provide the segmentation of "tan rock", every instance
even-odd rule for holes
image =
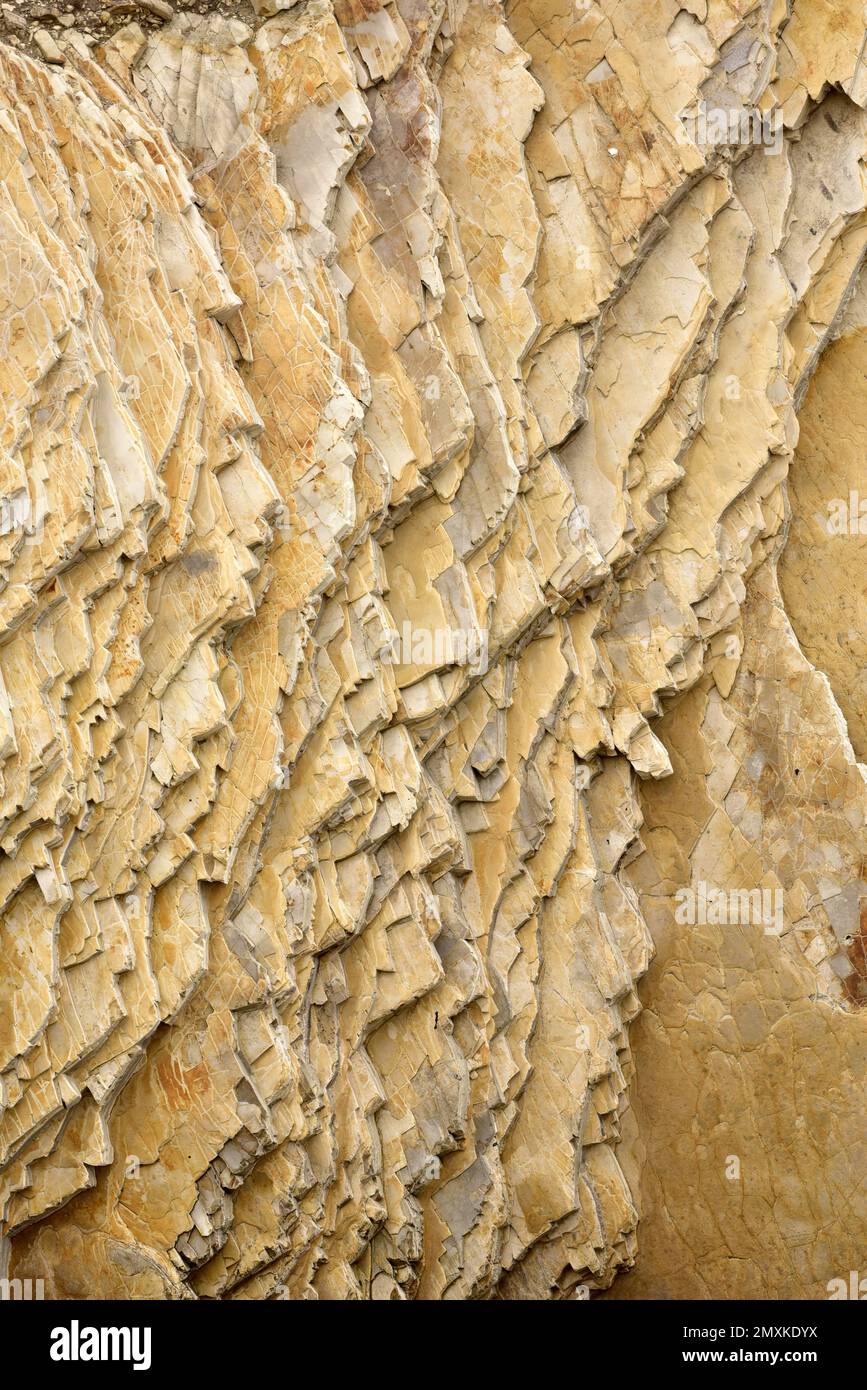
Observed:
[[[863,1166],[864,951],[863,586],[859,575],[867,222],[864,21],[827,3],[678,5],[675,0],[460,0],[456,5],[257,0],[252,22],[145,0],[106,11],[99,44],[74,28],[22,28],[22,50],[0,44],[0,820],[0,1272],[44,1281],[47,1298],[434,1299],[615,1297],[819,1298],[864,1250],[864,1216],[849,1199]]]

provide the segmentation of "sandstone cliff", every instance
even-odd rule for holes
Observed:
[[[828,1281],[864,1263],[867,834],[867,635],[858,488],[867,488],[867,285],[859,280],[867,242],[867,21],[857,0],[266,0],[173,7],[164,1],[19,3],[0,5],[0,239],[2,246],[0,499],[0,1230],[7,1274],[44,1280],[47,1298],[560,1299],[607,1288],[609,1297],[824,1297]]]

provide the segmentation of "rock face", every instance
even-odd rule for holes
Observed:
[[[174,8],[161,0],[54,8],[2,5],[0,484],[0,1275],[44,1280],[46,1298],[426,1299],[616,1297],[818,1297],[864,1259],[867,852],[865,547],[867,318],[867,72],[863,7],[842,0],[298,0]]]

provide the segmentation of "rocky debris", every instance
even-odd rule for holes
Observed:
[[[43,58],[50,63],[63,63],[63,56],[61,51],[48,31],[42,28],[38,28],[33,31],[33,41]]]
[[[91,48],[105,41],[133,21],[150,31],[171,20],[177,11],[201,17],[211,13],[248,20],[255,19],[256,12],[251,0],[200,0],[191,4],[173,4],[166,0],[58,0],[58,4],[46,4],[39,0],[5,0],[0,6],[0,41],[5,41],[38,59],[57,63],[65,61],[62,50],[59,58],[46,52],[46,36],[63,50],[71,34],[74,47],[83,42]]]
[[[823,5],[625,0],[461,0],[449,7],[398,0],[87,4],[3,6],[0,236],[5,242],[0,629],[0,1227],[11,1273],[45,1281],[46,1297],[508,1299],[620,1296],[816,1297],[863,1247],[863,1215],[828,1211],[826,1190],[856,1191],[865,967],[861,918],[865,786],[851,664],[825,635],[838,613],[865,635],[845,550],[827,546],[815,605],[810,459],[831,453],[824,400],[852,399],[853,438],[835,462],[834,487],[857,486],[867,200],[862,23],[837,23]],[[776,905],[770,921],[678,920],[678,894],[712,883]]]

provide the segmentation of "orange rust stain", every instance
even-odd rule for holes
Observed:
[[[157,1065],[157,1073],[171,1110],[189,1109],[195,1097],[207,1094],[210,1088],[210,1084],[205,1063],[200,1063],[189,1069],[184,1069],[176,1059],[162,1058]]]
[[[867,1006],[867,898],[862,898],[860,904],[858,933],[846,951],[853,970],[843,981],[843,988],[847,998],[853,1007],[860,1008]]]

